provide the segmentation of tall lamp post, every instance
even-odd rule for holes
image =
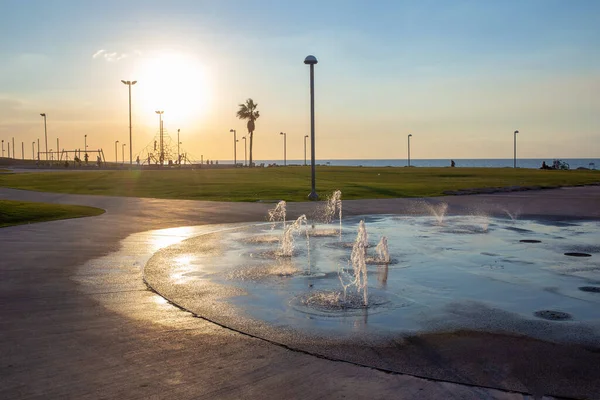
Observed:
[[[412,136],[412,134],[409,134],[408,137],[408,167],[410,167],[410,139]]]
[[[123,143],[122,146],[122,164],[124,167],[124,150],[126,146],[126,143]]]
[[[117,166],[118,163],[118,154],[117,150],[119,141],[117,141],[119,140],[115,141],[115,162]]]
[[[247,141],[246,136],[243,136],[242,138],[244,141],[244,166],[247,166]]]
[[[85,134],[84,137],[84,153],[87,154],[87,134]]]
[[[161,167],[162,165],[164,160],[163,145],[163,129],[162,116],[165,112],[161,110],[158,110],[154,112],[159,115],[159,128],[160,148],[160,155],[159,157]]]
[[[131,87],[137,83],[137,81],[129,81],[121,80],[122,83],[128,85],[129,91],[129,134],[130,156],[130,165],[132,165],[132,132],[131,101]]]
[[[287,164],[286,159],[286,133],[282,132],[280,132],[280,135],[283,135],[284,141],[284,166],[288,165]]]
[[[518,132],[520,131],[516,130],[514,132],[514,166],[512,167],[516,168],[517,150],[516,140],[516,136]]]
[[[306,149],[306,140],[309,136],[310,135],[305,135],[304,138],[304,166],[308,165],[307,164]]]
[[[35,158],[35,141],[33,141],[32,144],[32,160],[36,159]]]
[[[237,162],[236,147],[237,147],[236,144],[237,141],[236,136],[236,130],[232,129],[230,129],[230,133],[232,132],[234,135],[234,167],[237,166]]]
[[[316,170],[315,165],[315,128],[314,105],[314,65],[318,62],[315,56],[309,55],[304,59],[304,64],[310,65],[310,90],[311,128],[311,192],[308,197],[311,200],[318,200],[318,195],[317,195],[315,186],[316,180],[315,174]]]
[[[48,160],[48,153],[47,134],[47,130],[46,117],[46,113],[41,113],[40,116],[42,116],[44,118],[44,122],[45,140],[46,160]],[[38,150],[39,152],[39,147]]]
[[[180,156],[180,145],[181,143],[179,139],[180,135],[180,129],[178,129],[177,132],[177,150],[178,156],[177,160],[179,166],[180,164],[181,159]]]
[[[4,159],[4,150],[5,152],[4,147],[4,140],[1,141],[2,145],[2,156]]]

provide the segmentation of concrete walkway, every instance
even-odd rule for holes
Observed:
[[[172,307],[147,290],[141,279],[141,266],[159,247],[186,238],[186,231],[166,228],[222,223],[262,221],[270,204],[226,203],[68,195],[32,192],[0,188],[0,198],[95,206],[106,209],[106,213],[97,217],[48,222],[0,229],[0,371],[0,398],[75,398],[180,399],[219,398],[296,398],[501,399],[530,398],[519,394],[386,373],[345,363],[335,362],[292,351],[218,327]],[[600,187],[567,189],[431,199],[448,202],[451,213],[480,212],[500,214],[506,211],[538,216],[600,219]],[[423,208],[418,199],[344,201],[344,214],[381,213],[420,213]],[[295,215],[312,211],[314,203],[289,204],[290,214]],[[542,395],[544,388],[532,387],[527,391]]]

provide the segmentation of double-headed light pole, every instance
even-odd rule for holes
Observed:
[[[236,130],[234,129],[230,129],[230,133],[233,133],[234,135],[234,142],[233,140],[234,148],[234,167],[238,166],[237,165],[237,157],[236,150],[237,144],[236,146],[237,141],[236,134]]]
[[[132,123],[131,102],[131,87],[137,83],[137,81],[129,81],[121,80],[122,84],[128,85],[129,91],[129,135],[130,161],[130,165],[132,165]]]
[[[311,120],[311,192],[308,197],[311,200],[318,200],[318,196],[316,192],[315,161],[315,128],[314,105],[314,65],[318,63],[316,56],[310,55],[305,58],[304,63],[305,64],[310,66],[310,98]]]
[[[280,132],[280,135],[283,135],[284,141],[284,166],[288,165],[287,164],[286,155],[286,133],[282,132]]]
[[[514,132],[514,163],[513,168],[516,168],[517,153],[517,149],[516,138],[518,132],[520,131],[516,130]]]

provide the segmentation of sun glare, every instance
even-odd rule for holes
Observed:
[[[204,69],[199,61],[189,56],[169,53],[171,54],[163,54],[146,59],[141,66],[138,74],[140,83],[137,89],[139,98],[140,106],[146,112],[161,110],[165,112],[165,116],[169,121],[182,123],[198,117],[204,114],[209,103],[210,95]]]

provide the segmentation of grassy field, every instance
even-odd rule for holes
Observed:
[[[305,167],[233,169],[97,171],[12,174],[0,175],[0,186],[50,192],[122,196],[230,201],[250,201],[284,199],[288,201],[305,201],[310,190],[310,168]],[[500,168],[397,168],[319,167],[317,171],[317,192],[323,197],[337,189],[342,190],[344,199],[438,196],[449,190],[474,188],[534,185],[545,187],[565,186],[600,182],[600,171],[558,171]]]
[[[100,215],[105,211],[97,208],[82,206],[53,204],[43,203],[0,200],[0,227],[63,219]]]

